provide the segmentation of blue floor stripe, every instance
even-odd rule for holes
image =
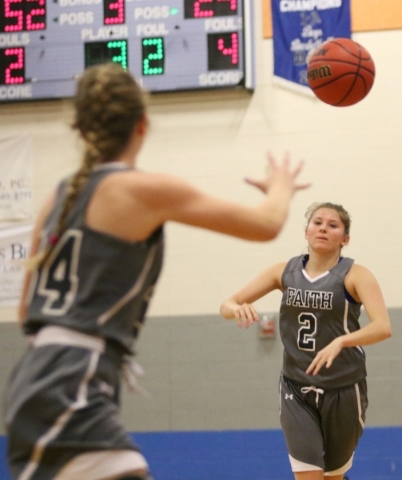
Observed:
[[[135,441],[141,448],[152,468],[155,480],[291,480],[292,478],[283,436],[280,430],[245,430],[240,431],[170,432],[134,433]],[[366,428],[355,455],[354,464],[348,475],[349,480],[402,480],[402,427],[373,427]],[[0,480],[11,480],[7,472],[5,461],[6,438],[0,435]]]

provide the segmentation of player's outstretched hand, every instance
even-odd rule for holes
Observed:
[[[235,308],[233,312],[236,319],[237,323],[240,328],[247,328],[251,325],[259,320],[259,316],[253,305],[245,303]]]
[[[267,157],[268,162],[267,169],[267,176],[262,179],[258,179],[246,178],[245,181],[249,184],[256,187],[264,193],[268,193],[272,187],[278,185],[279,187],[291,190],[292,194],[296,191],[308,188],[310,187],[310,183],[297,183],[296,181],[303,168],[304,161],[300,161],[293,170],[290,167],[290,157],[289,152],[285,154],[283,161],[279,164],[269,151]]]

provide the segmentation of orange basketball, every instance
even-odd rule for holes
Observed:
[[[309,86],[317,97],[324,102],[333,106],[337,106],[341,107],[353,105],[365,98],[372,88],[375,76],[375,65],[369,53],[363,46],[352,40],[347,38],[336,38],[324,43],[311,54],[308,63],[307,74]]]

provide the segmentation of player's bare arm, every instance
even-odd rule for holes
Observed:
[[[266,241],[275,238],[281,230],[287,216],[292,196],[296,190],[307,188],[309,184],[297,184],[296,180],[302,169],[302,161],[293,170],[289,166],[289,160],[287,156],[279,166],[270,156],[270,175],[258,182],[257,187],[266,193],[261,202],[255,206],[246,206],[205,194],[184,180],[170,175],[154,173],[147,173],[135,170],[128,172],[119,172],[111,175],[100,184],[92,199],[87,211],[87,223],[91,228],[113,234],[130,241],[140,241],[146,239],[154,230],[167,221],[173,221],[211,230],[249,240]],[[136,220],[141,216],[141,224]]]
[[[287,263],[283,262],[278,264],[270,266],[258,275],[244,287],[232,296],[225,300],[220,307],[220,314],[226,319],[231,319],[235,318],[239,327],[243,327],[247,328],[260,319],[253,303],[270,292],[277,289],[282,290],[281,278],[286,264]]]
[[[298,185],[296,180],[302,168],[301,162],[293,171],[289,167],[289,160],[285,159],[279,166],[271,157],[271,174],[261,182],[266,184],[265,189],[267,193],[261,203],[254,207],[243,206],[207,195],[182,180],[166,176],[159,176],[160,184],[158,189],[160,193],[158,209],[163,216],[160,221],[170,220],[211,230],[249,240],[266,241],[275,238],[279,233],[287,216],[290,200],[296,190],[309,187],[306,185]]]
[[[391,337],[391,326],[387,310],[380,287],[376,279],[370,270],[360,265],[354,264],[345,279],[345,286],[347,290],[357,302],[362,303],[369,319],[370,323],[359,330],[339,337],[334,340],[325,348],[318,353],[306,371],[309,374],[316,375],[324,365],[328,369],[332,364],[334,360],[343,348],[368,345],[376,343]]]

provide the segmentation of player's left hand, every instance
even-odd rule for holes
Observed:
[[[295,168],[290,168],[290,154],[286,153],[282,162],[277,162],[271,152],[268,152],[267,156],[268,162],[266,170],[266,177],[262,179],[245,178],[245,182],[257,188],[266,194],[269,193],[270,188],[275,184],[279,184],[286,188],[290,187],[293,193],[299,190],[305,189],[310,187],[310,183],[305,183],[301,184],[297,183],[297,178],[303,169],[304,163],[303,161],[299,161]]]
[[[333,361],[338,355],[341,351],[343,347],[342,341],[342,337],[339,337],[334,340],[326,347],[317,353],[314,359],[309,366],[306,371],[307,374],[311,374],[314,376],[318,374],[321,368],[325,365],[326,369],[331,366]]]

